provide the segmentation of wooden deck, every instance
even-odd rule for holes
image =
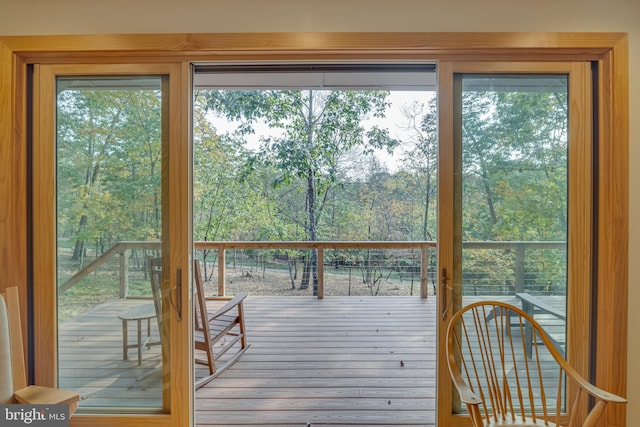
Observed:
[[[320,300],[309,297],[250,297],[245,302],[247,333],[251,346],[237,363],[196,393],[196,421],[198,426],[348,426],[352,425],[383,426],[434,426],[436,402],[435,298],[423,299],[416,297],[330,297]],[[114,300],[64,324],[60,329],[60,386],[77,390],[82,394],[81,408],[102,407],[138,407],[152,409],[160,406],[160,381],[139,380],[144,375],[152,372],[158,365],[158,346],[144,351],[142,364],[138,367],[135,349],[129,350],[129,361],[122,360],[122,327],[116,315],[132,305],[149,301]],[[129,328],[130,343],[136,338],[133,324]],[[210,302],[212,309],[221,303]]]
[[[160,346],[154,346],[144,350],[141,365],[137,365],[137,352],[133,349],[128,350],[129,360],[123,360],[122,339],[122,324],[118,315],[136,306],[149,304],[151,300],[132,300],[114,299],[91,309],[83,314],[61,324],[58,331],[59,347],[59,386],[77,391],[81,396],[80,409],[111,407],[157,409],[161,407],[162,392],[159,381],[148,380],[142,381],[143,376],[154,373],[160,362]],[[129,322],[129,343],[135,342],[136,332],[134,322]],[[153,342],[158,340],[157,327],[155,319],[151,319]],[[142,330],[146,334],[146,322]]]

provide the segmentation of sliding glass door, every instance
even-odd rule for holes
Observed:
[[[34,97],[38,120],[34,127],[34,195],[34,275],[35,319],[39,340],[35,375],[41,381],[78,392],[81,396],[78,414],[168,414],[164,421],[177,426],[177,415],[186,423],[188,407],[178,408],[174,404],[189,397],[176,386],[182,383],[189,384],[189,345],[183,345],[185,357],[172,349],[181,342],[189,343],[187,307],[181,300],[188,301],[189,265],[190,223],[174,219],[188,217],[189,201],[180,201],[190,181],[180,162],[189,158],[187,144],[179,144],[179,66],[39,66],[36,70]]]
[[[453,131],[448,141],[441,141],[441,163],[450,174],[444,179],[452,184],[453,191],[447,194],[441,191],[440,254],[442,327],[452,314],[463,306],[479,300],[501,300],[520,307],[534,316],[543,326],[558,348],[584,375],[588,375],[591,242],[590,234],[591,164],[591,131],[589,71],[586,64],[557,64],[473,66],[473,64],[455,67],[447,80],[453,104],[451,119]],[[451,409],[439,416],[465,412],[453,395]],[[443,398],[448,401],[452,391],[447,391]]]
[[[190,160],[186,115],[189,89],[184,65],[139,65],[34,66],[33,167],[32,228],[35,382],[77,389],[86,397],[73,421],[79,425],[95,425],[96,417],[111,413],[109,422],[131,425],[189,425],[191,421],[192,360],[188,310],[192,235]],[[522,296],[558,298],[559,338],[569,360],[582,374],[589,375],[592,265],[592,126],[590,65],[586,63],[440,63],[439,68],[438,260],[439,360],[444,361],[443,332],[450,315],[470,298],[499,297],[524,305]],[[468,422],[456,407],[445,363],[438,368],[438,424],[463,425]],[[67,301],[76,291],[85,304],[77,314],[86,316],[67,338],[62,331],[76,312],[67,311]],[[160,258],[161,308],[152,310],[151,258]],[[96,367],[89,383],[80,385],[79,379],[92,359],[115,376],[99,382]],[[118,388],[124,379],[134,390],[138,396],[124,399]],[[108,320],[91,315],[111,303],[124,305],[109,311]],[[74,345],[70,364],[65,367],[63,355]],[[110,285],[107,301],[95,298]],[[106,276],[112,276],[113,284],[101,285]],[[114,367],[127,365],[119,377]],[[109,339],[114,344],[108,351],[103,347]],[[135,101],[143,113],[134,113]],[[97,287],[82,289],[88,281]],[[117,230],[112,236],[100,230]],[[87,145],[71,145],[84,139]],[[125,103],[115,92],[129,98]]]

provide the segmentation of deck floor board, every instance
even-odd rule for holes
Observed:
[[[270,427],[277,426],[367,426],[378,427],[435,426],[436,329],[435,300],[415,297],[326,297],[322,301],[309,297],[249,297],[244,301],[248,341],[252,345],[240,360],[214,380],[196,392],[196,426],[213,426]],[[92,406],[157,407],[161,389],[159,383],[140,381],[141,377],[157,368],[159,359],[159,345],[144,350],[142,364],[138,367],[135,348],[129,351],[129,360],[122,360],[122,326],[116,315],[131,306],[149,301],[114,300],[62,325],[60,329],[60,386],[75,389],[83,395],[79,408]],[[129,340],[135,339],[134,322],[130,322]],[[208,301],[211,310],[221,305],[220,301]],[[196,377],[203,374],[203,367],[196,365]],[[156,324],[152,322],[152,335],[156,334]]]
[[[435,301],[406,297],[327,297],[323,300],[300,298],[285,299],[268,297],[246,300],[247,335],[252,346],[236,364],[196,394],[196,420],[198,426],[240,425],[244,427],[285,425],[312,426],[366,425],[371,426],[435,426]]]

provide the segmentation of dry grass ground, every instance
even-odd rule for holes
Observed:
[[[325,267],[324,296],[403,296],[420,295],[420,279],[419,274],[414,274],[412,278],[408,273],[405,277],[383,278],[371,285],[364,282],[360,268],[343,268],[335,270],[331,268]],[[300,289],[300,279],[295,280],[295,287],[292,287],[291,280],[287,271],[271,269],[253,271],[239,270],[228,270],[226,276],[225,295],[233,295],[243,291],[256,296],[298,296],[313,295],[312,284],[306,289]],[[217,295],[217,269],[211,278],[205,282],[206,295]],[[433,294],[433,289],[431,285],[428,293]],[[211,275],[211,271],[207,271],[207,279]]]

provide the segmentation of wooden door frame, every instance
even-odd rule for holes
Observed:
[[[585,61],[573,62],[441,62],[439,72],[441,103],[454,104],[453,108],[439,108],[439,117],[443,130],[439,136],[439,148],[444,151],[439,157],[439,181],[452,184],[439,192],[440,221],[439,232],[438,271],[444,268],[447,273],[446,303],[440,304],[439,313],[446,309],[446,315],[439,319],[439,345],[442,350],[446,347],[446,328],[450,317],[462,306],[462,147],[460,99],[462,91],[461,77],[476,75],[567,75],[568,137],[567,156],[569,160],[567,180],[567,199],[568,217],[579,219],[569,221],[567,232],[567,283],[569,291],[567,295],[567,360],[584,377],[589,378],[591,373],[590,335],[592,296],[591,287],[594,282],[592,267],[593,243],[592,234],[594,217],[592,213],[593,193],[593,143],[591,64]],[[441,363],[438,367],[439,391],[438,413],[450,419],[443,419],[444,425],[460,426],[469,425],[467,417],[450,415],[452,392],[448,368]],[[569,389],[567,399],[571,400],[577,389]],[[448,215],[449,210],[455,214]]]
[[[597,170],[596,179],[598,187],[596,236],[598,250],[594,268],[597,273],[597,318],[601,320],[596,334],[597,384],[618,394],[626,395],[627,374],[628,218],[628,156],[629,148],[628,37],[626,33],[255,33],[200,34],[29,36],[0,37],[0,199],[5,202],[0,217],[0,268],[5,278],[0,287],[18,284],[24,303],[32,261],[29,257],[30,219],[28,215],[29,180],[27,167],[29,154],[28,146],[27,93],[30,63],[82,63],[173,62],[184,70],[191,61],[292,61],[301,60],[332,61],[422,61],[592,61],[598,65],[599,90]],[[613,407],[606,412],[608,425],[625,425],[625,407]],[[187,92],[189,88],[186,70],[179,90]],[[103,425],[112,425],[119,420],[106,417]],[[74,418],[73,425],[85,425],[81,416]],[[182,99],[184,109],[189,107],[185,94]],[[181,122],[189,124],[184,114]]]
[[[33,283],[42,284],[56,283],[57,269],[55,164],[56,160],[55,121],[56,99],[56,83],[58,77],[102,77],[125,76],[132,78],[154,76],[161,82],[162,88],[162,232],[163,273],[167,277],[162,281],[174,285],[175,274],[180,268],[182,283],[189,283],[192,240],[191,224],[186,218],[191,216],[190,177],[189,173],[191,162],[189,147],[183,143],[183,129],[189,129],[189,122],[181,123],[181,118],[188,110],[180,98],[183,68],[178,64],[150,63],[106,64],[36,64],[33,68],[33,132],[31,145],[40,149],[32,151],[32,198],[38,209],[33,208],[32,245],[31,255],[35,261],[31,270]],[[151,416],[132,413],[126,417],[129,426],[133,420],[142,424],[151,422],[155,425],[188,426],[190,419],[190,394],[183,392],[193,387],[192,352],[185,358],[183,349],[190,349],[189,303],[184,306],[184,322],[178,321],[169,304],[162,304],[167,313],[163,315],[171,345],[163,349],[162,378],[162,401],[157,413]],[[57,294],[54,286],[39,286],[33,294],[33,346],[39,350],[33,356],[34,383],[55,387],[58,383],[57,374]],[[88,424],[95,425],[98,415],[78,412],[73,421],[84,419]],[[183,288],[183,301],[189,301],[188,285]],[[171,206],[182,206],[186,209],[175,210]],[[108,413],[112,408],[100,408]]]

